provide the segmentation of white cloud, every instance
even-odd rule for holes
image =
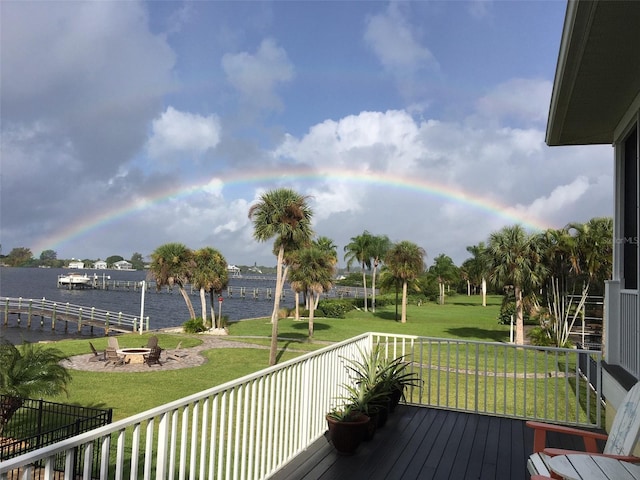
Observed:
[[[172,107],[168,107],[166,111],[153,121],[152,128],[152,135],[148,143],[148,150],[151,157],[160,158],[178,152],[198,155],[216,147],[220,140],[221,122],[216,115],[202,116],[176,110]]]
[[[280,84],[290,81],[294,76],[294,69],[284,49],[278,46],[273,39],[264,39],[255,54],[244,52],[233,54],[225,54],[222,59],[222,66],[230,84],[242,94],[244,101],[259,108],[278,109],[282,107],[282,103],[275,91]]]
[[[503,123],[514,120],[521,123],[545,125],[549,109],[549,101],[551,94],[552,85],[550,81],[535,79],[512,79],[497,86],[489,93],[477,101],[477,110],[483,119],[490,119],[495,122]]]
[[[398,3],[392,2],[384,13],[370,16],[367,20],[364,35],[365,42],[375,55],[387,73],[393,76],[400,92],[409,102],[413,111],[421,111],[425,109],[429,102],[427,87],[429,83],[429,77],[440,77],[440,67],[438,61],[427,47],[421,44],[416,30],[402,12]]]
[[[527,216],[535,218],[547,218],[552,217],[555,213],[563,210],[579,201],[585,195],[589,189],[589,181],[586,177],[581,175],[576,178],[571,183],[555,187],[549,195],[537,198],[527,206],[517,205],[516,210],[522,212]]]

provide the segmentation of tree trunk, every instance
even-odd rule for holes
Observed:
[[[299,311],[299,307],[300,295],[298,291],[295,291],[295,321],[299,321],[300,320]]]
[[[311,298],[309,312],[309,340],[312,340],[314,331],[314,312],[315,310],[314,305],[315,303],[313,297],[315,294],[311,292],[310,295]]]
[[[178,285],[180,293],[185,301],[186,304],[189,311],[190,317],[191,319],[195,319],[196,317],[195,311],[192,302],[184,288],[180,285]]]
[[[362,270],[363,278],[364,298],[364,311],[367,312],[367,291],[366,276],[366,272],[364,264],[363,263]]]
[[[516,334],[515,343],[518,345],[524,345],[524,308],[521,288],[518,284],[514,287],[514,291],[516,299]]]
[[[201,304],[201,312],[203,321],[205,326],[209,327],[212,326],[208,324],[207,319],[206,297],[204,288],[201,287],[199,291]],[[213,316],[212,318],[212,323],[213,321]]]
[[[483,276],[482,281],[482,306],[485,307],[486,307],[486,299],[487,287],[486,280]]]
[[[278,325],[278,317],[281,293],[284,282],[284,277],[286,277],[286,270],[284,273],[283,270],[284,246],[281,246],[278,253],[277,265],[276,288],[274,298],[274,306],[271,319],[272,327],[272,335],[270,349],[269,365],[272,366],[276,364],[277,358]]]
[[[212,288],[209,292],[210,302],[210,310],[213,328],[218,328],[218,325],[215,320],[216,319],[214,305],[214,293],[215,293],[213,289]]]
[[[403,283],[402,297],[401,318],[401,323],[406,323],[407,298],[407,290],[408,282],[405,280]]]
[[[376,280],[377,262],[374,262],[374,266],[372,274],[372,296],[371,311],[375,313],[375,290]]]

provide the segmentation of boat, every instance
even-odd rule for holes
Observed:
[[[227,269],[228,273],[231,278],[241,278],[241,269],[238,267],[234,265],[227,265]]]
[[[67,285],[71,287],[77,286],[81,286],[92,285],[93,278],[86,274],[72,273],[64,274],[58,276],[58,285]]]

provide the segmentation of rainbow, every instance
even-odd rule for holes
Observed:
[[[463,191],[454,187],[418,178],[371,171],[287,168],[287,170],[277,169],[248,172],[234,172],[194,183],[185,187],[167,189],[142,199],[134,199],[128,204],[84,218],[45,238],[41,239],[32,250],[37,252],[58,247],[77,237],[132,214],[173,199],[185,198],[205,191],[213,185],[217,185],[224,189],[228,187],[253,185],[267,189],[279,185],[290,185],[294,182],[315,182],[319,181],[338,182],[349,184],[367,184],[396,189],[412,191],[468,206],[514,223],[518,223],[531,230],[542,231],[552,227],[541,220],[527,216],[513,207],[507,206],[493,200]]]

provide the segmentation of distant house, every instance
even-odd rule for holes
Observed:
[[[95,262],[94,265],[94,269],[106,269],[107,267],[107,263],[104,261],[98,260],[100,261]]]
[[[547,131],[547,145],[555,146],[601,144],[613,146],[613,159],[604,159],[613,163],[615,182],[613,276],[606,284],[603,391],[607,401],[606,408],[608,426],[621,404],[625,394],[640,378],[640,292],[638,280],[640,276],[639,219],[640,189],[639,180],[640,132],[640,1],[570,1],[568,5],[554,85]]]
[[[133,264],[125,260],[121,260],[121,261],[116,262],[113,264],[113,268],[117,270],[133,270],[132,265]]]
[[[71,269],[84,269],[84,262],[76,260],[71,260],[73,261],[69,262],[68,268]]]

